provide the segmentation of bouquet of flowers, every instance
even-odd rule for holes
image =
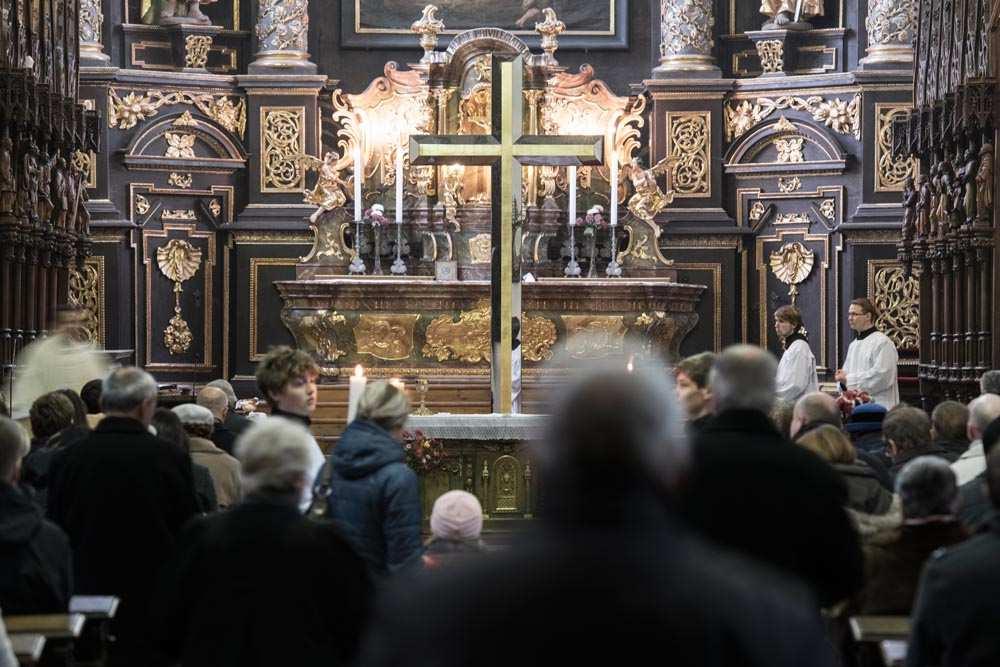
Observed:
[[[867,392],[855,390],[843,390],[837,400],[838,406],[842,414],[842,418],[846,421],[850,416],[854,408],[863,404],[872,402],[871,396]]]
[[[383,204],[373,204],[370,208],[364,211],[363,218],[374,227],[380,227],[385,225],[389,222],[385,215],[385,210]]]
[[[577,218],[575,225],[584,227],[584,237],[594,237],[599,229],[607,228],[608,224],[604,217],[604,207],[600,205],[593,205],[587,212],[585,218]]]
[[[426,437],[420,430],[415,431],[406,431],[402,432],[403,446],[407,464],[418,473],[430,473],[442,465],[444,461],[444,447],[441,441]]]

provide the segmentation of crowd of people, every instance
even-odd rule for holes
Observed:
[[[419,481],[400,444],[410,408],[404,392],[388,382],[369,382],[352,421],[327,457],[310,431],[320,371],[310,355],[288,348],[271,350],[257,368],[257,384],[269,414],[240,415],[234,388],[222,379],[204,385],[191,403],[159,408],[157,382],[142,368],[121,367],[77,387],[37,395],[20,423],[0,415],[0,609],[4,615],[66,612],[71,595],[116,595],[122,602],[112,625],[112,665],[451,665],[614,661],[657,654],[678,665],[879,665],[880,657],[851,639],[846,620],[855,615],[911,616],[907,665],[1000,665],[1000,575],[989,565],[1000,544],[1000,370],[982,375],[981,395],[967,405],[944,400],[930,413],[899,402],[893,342],[874,328],[875,310],[863,298],[851,303],[849,320],[856,333],[833,392],[821,392],[801,315],[793,306],[777,310],[774,329],[786,344],[780,360],[763,348],[740,345],[679,360],[673,367],[583,366],[551,400],[546,436],[529,450],[541,482],[537,520],[497,548],[483,541],[483,508],[475,494],[453,489],[434,500],[426,538]],[[6,645],[0,623],[0,665]]]

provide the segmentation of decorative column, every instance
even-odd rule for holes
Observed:
[[[660,65],[653,70],[653,78],[721,78],[721,72],[713,56],[715,19],[713,0],[660,0],[661,24]]]
[[[317,71],[316,65],[309,60],[308,47],[308,0],[259,0],[256,33],[258,48],[254,61],[247,67],[250,74],[313,74]]]
[[[868,39],[867,56],[859,61],[861,69],[911,69],[913,62],[913,42],[916,35],[917,23],[916,0],[868,0],[868,14],[865,22]]]
[[[109,56],[103,52],[102,28],[104,19],[102,11],[101,0],[80,0],[79,11],[79,52],[80,60],[85,64],[105,65],[110,62]]]

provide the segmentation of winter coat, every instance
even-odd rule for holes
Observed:
[[[72,559],[68,537],[58,526],[44,518],[42,512],[22,490],[5,483],[0,483],[0,606],[6,614],[51,614],[66,613],[72,590]]]
[[[958,458],[955,453],[937,445],[932,444],[918,449],[913,449],[904,451],[896,455],[893,459],[893,463],[889,470],[894,480],[906,464],[911,461],[922,456],[935,456],[944,460],[949,463],[953,463]]]
[[[158,644],[166,654],[186,667],[236,667],[344,665],[354,656],[370,611],[372,590],[364,563],[330,525],[320,525],[301,516],[295,498],[260,494],[251,496],[226,512],[189,522],[180,536],[175,557],[165,566],[153,607],[157,616],[149,631],[158,633]]]
[[[242,495],[240,473],[240,464],[236,459],[215,446],[213,442],[207,439],[198,437],[189,437],[189,450],[191,458],[194,464],[204,466],[210,474],[210,479],[214,488],[214,495],[217,501],[218,508],[225,509],[234,505],[241,499]]]
[[[386,431],[374,423],[358,419],[352,422],[342,435],[329,459],[332,466],[331,492],[329,498],[329,516],[354,549],[366,562],[375,577],[383,577],[418,563],[422,552],[421,537],[421,507],[417,475],[406,463],[402,446]]]
[[[864,461],[858,459],[852,464],[834,464],[833,468],[841,475],[847,485],[848,494],[847,507],[860,512],[879,515],[886,513],[892,504],[892,494],[879,481],[874,471]]]

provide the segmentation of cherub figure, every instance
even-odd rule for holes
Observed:
[[[663,159],[650,169],[642,169],[637,157],[622,168],[622,176],[630,179],[635,192],[629,200],[627,206],[629,211],[638,218],[647,221],[652,221],[659,212],[673,201],[674,193],[671,184],[672,166],[680,160],[675,157],[668,157]],[[667,189],[665,193],[658,187],[657,178],[660,174],[666,174]],[[612,185],[617,188],[617,183]]]
[[[335,152],[327,152],[322,160],[309,155],[300,156],[300,161],[305,169],[318,172],[318,178],[314,188],[306,192],[304,202],[317,205],[317,209],[310,217],[310,222],[314,224],[323,213],[342,207],[346,204],[350,190],[347,181],[342,178],[340,174],[341,169],[337,163],[341,157]]]

